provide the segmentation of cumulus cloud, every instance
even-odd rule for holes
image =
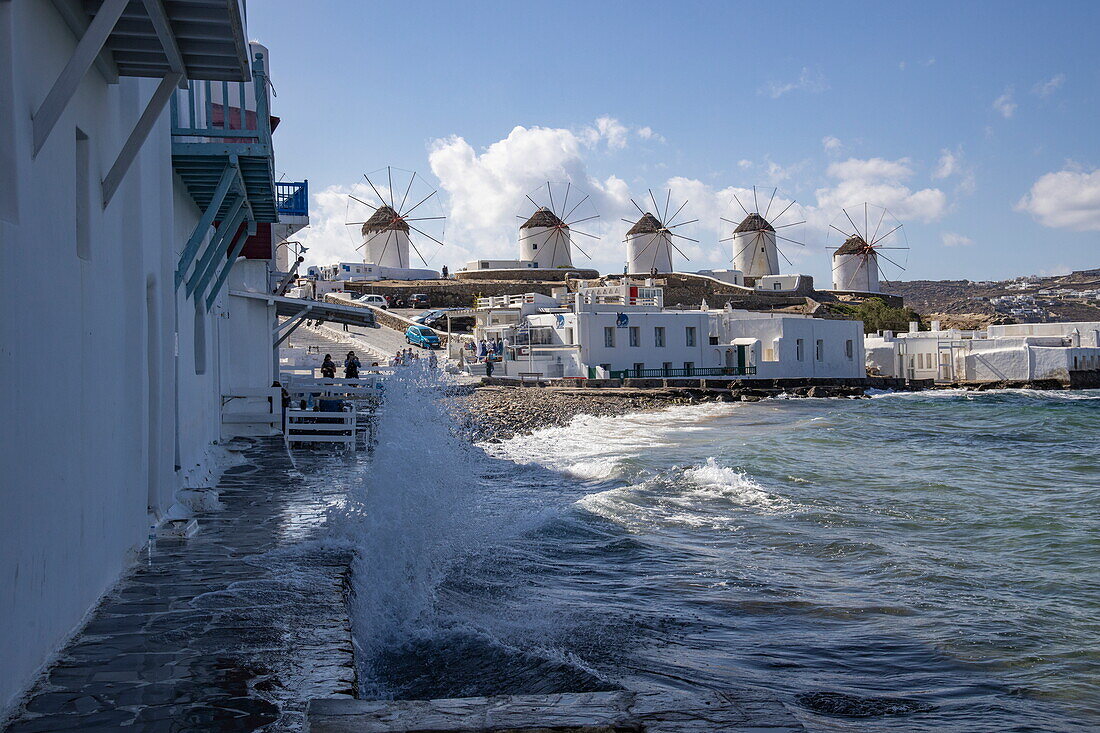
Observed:
[[[368,201],[375,198],[367,184],[364,182],[350,186],[331,186],[311,195],[310,217],[311,225],[295,234],[293,238],[310,249],[304,256],[306,265],[324,265],[342,261],[356,261],[362,259],[362,253],[354,249],[360,244],[355,238],[354,227],[347,227],[349,194],[354,195]]]
[[[636,129],[635,133],[641,140],[652,141],[662,143],[666,142],[665,138],[656,132],[649,126],[644,126]]]
[[[1064,83],[1067,77],[1062,72],[1048,79],[1041,81],[1035,84],[1032,90],[1034,94],[1042,98],[1046,98],[1050,96],[1060,88]]]
[[[753,166],[753,161],[746,159],[742,159],[738,161],[738,166],[743,169],[749,168]]]
[[[947,149],[943,149],[932,175],[933,179],[942,179],[947,178],[955,174],[959,171],[960,163],[960,156],[953,152]]]
[[[1074,170],[1065,170],[1044,174],[1033,185],[1030,190],[1016,205],[1016,210],[1028,213],[1043,226],[1055,228],[1065,228],[1077,231],[1100,231],[1100,169],[1089,172]]]
[[[905,183],[914,175],[909,158],[894,160],[879,158],[862,159],[850,158],[846,161],[830,164],[826,173],[837,181],[834,186],[817,189],[815,193],[819,208],[834,211],[864,202],[868,202],[885,207],[901,220],[935,221],[943,216],[947,208],[946,195],[939,188],[929,188],[913,191]]]
[[[969,246],[973,244],[973,240],[960,234],[949,232],[945,232],[942,236],[942,242],[945,247],[956,247]]]
[[[840,151],[843,146],[841,140],[833,136],[826,136],[822,138],[822,143],[824,150],[828,153],[835,153]]]
[[[1011,118],[1014,114],[1018,106],[1014,99],[1014,89],[1010,86],[1004,93],[995,99],[992,105],[995,110],[1005,118]]]
[[[760,93],[765,94],[774,99],[794,91],[803,91],[811,93],[819,93],[830,89],[829,85],[822,72],[803,67],[797,80],[789,82],[783,82],[771,81],[761,88]]]

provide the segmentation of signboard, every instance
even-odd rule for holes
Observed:
[[[629,321],[627,314],[623,313],[618,313],[616,317],[616,328],[627,328]]]

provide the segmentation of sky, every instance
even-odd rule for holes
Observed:
[[[783,271],[810,274],[821,284],[830,282],[829,246],[838,246],[836,227],[851,232],[843,212],[870,212],[867,219],[904,225],[885,244],[909,247],[889,253],[906,269],[883,265],[886,279],[997,279],[1100,267],[1100,43],[1100,2],[765,2],[400,2],[252,0],[248,9],[249,36],[268,46],[276,116],[276,167],[284,180],[310,180],[311,226],[296,237],[308,247],[307,264],[359,260],[357,228],[345,224],[365,218],[357,198],[376,203],[364,174],[379,188],[387,167],[412,172],[446,221],[422,223],[444,246],[413,233],[431,266],[457,269],[470,259],[518,258],[518,222],[534,208],[527,197],[549,181],[583,189],[600,218],[575,226],[600,239],[574,237],[591,259],[575,252],[574,265],[621,273],[627,220],[640,217],[631,199],[644,209],[684,206],[678,244],[678,270],[731,267],[730,224],[751,209],[795,203],[784,217],[792,242],[780,241]],[[755,185],[759,206],[747,202]]]

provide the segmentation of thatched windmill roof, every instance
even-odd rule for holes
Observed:
[[[833,256],[863,254],[871,249],[860,235],[854,234],[847,238],[842,245],[834,252]]]
[[[626,232],[627,236],[642,234],[655,233],[663,229],[661,222],[650,213],[646,213]]]
[[[546,207],[540,207],[528,220],[521,225],[521,229],[540,227],[553,227],[562,225],[563,223],[559,217]]]
[[[410,228],[409,224],[402,220],[394,209],[386,204],[378,208],[374,213],[362,226],[361,230],[363,234],[387,231],[400,231],[409,232]]]
[[[734,233],[768,231],[774,232],[775,230],[770,223],[757,213],[751,213],[735,228]]]

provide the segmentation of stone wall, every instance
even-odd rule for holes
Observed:
[[[601,276],[597,270],[580,268],[574,268],[540,269],[528,268],[522,269],[509,269],[484,270],[470,271],[460,271],[453,273],[456,280],[469,281],[504,281],[527,282],[553,282],[560,283],[565,281],[567,277],[577,279],[597,279]]]

